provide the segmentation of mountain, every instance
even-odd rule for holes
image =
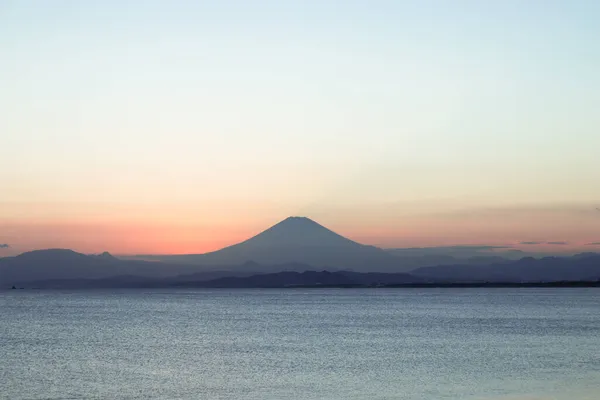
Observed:
[[[71,279],[100,279],[128,275],[140,277],[158,278],[171,277],[187,274],[203,274],[207,268],[195,266],[133,260],[120,260],[107,253],[99,255],[87,255],[64,249],[49,249],[27,252],[17,256],[0,258],[0,285],[8,286],[36,281]],[[218,276],[231,275],[233,271],[224,271],[218,274],[213,271],[209,275],[211,279]],[[257,273],[265,271],[257,269],[251,272]]]
[[[302,263],[321,268],[351,268],[357,270],[367,270],[376,271],[387,270],[404,271],[415,267],[412,265],[402,265],[399,259],[379,248],[358,243],[344,237],[305,217],[289,217],[246,241],[210,253],[200,254],[156,256],[139,256],[140,258],[160,260],[164,262],[206,265],[238,265],[251,261],[267,266],[293,262]]]
[[[389,253],[397,257],[402,259],[403,263],[413,264],[415,268],[427,266],[465,264],[476,265],[488,265],[494,263],[499,263],[511,260],[517,260],[528,255],[520,250],[505,246],[481,245],[458,245],[452,246],[398,248],[384,249]]]
[[[139,287],[164,286],[170,283],[193,281],[203,281],[225,277],[244,277],[252,275],[288,271],[304,272],[315,268],[309,265],[300,263],[290,263],[271,265],[263,265],[250,261],[238,265],[222,266],[178,264],[154,261],[124,260],[115,257],[106,252],[98,255],[87,255],[66,249],[48,249],[27,252],[17,256],[0,258],[0,287],[23,286],[32,287]]]
[[[107,260],[89,256],[66,249],[50,249],[46,250],[38,250],[24,253],[14,257],[5,257],[0,260],[0,282],[19,282],[31,279],[78,278],[99,278],[112,275],[119,273],[118,265],[120,261]]]
[[[421,283],[426,281],[421,278],[402,273],[363,273],[347,271],[336,271],[338,272],[306,270],[302,272],[294,271],[284,271],[275,273],[254,275],[246,277],[226,277],[205,281],[186,281],[175,284],[175,286],[182,287],[202,287],[225,288],[276,288],[300,286],[310,287],[327,286],[363,286],[389,284]]]
[[[282,270],[273,273],[255,274],[244,276],[228,276],[204,274],[196,274],[165,278],[153,278],[125,275],[96,279],[55,279],[36,282],[29,282],[24,286],[48,289],[59,289],[114,288],[279,288],[299,286],[309,287],[330,286],[374,286],[390,284],[411,284],[426,283],[425,279],[402,273],[363,273],[348,271],[317,271],[306,269],[310,267],[297,264],[288,266],[281,266]]]
[[[314,267],[331,269],[350,269],[358,271],[371,271],[404,272],[417,268],[427,266],[464,264],[483,265],[506,260],[492,251],[501,249],[506,251],[506,247],[488,246],[457,246],[426,248],[383,249],[358,243],[344,237],[305,217],[289,217],[246,241],[213,252],[202,254],[170,255],[142,255],[127,258],[185,264],[223,266],[239,265],[248,262],[255,262],[263,266],[272,266],[294,262],[307,264]]]
[[[526,257],[516,261],[479,266],[473,265],[449,265],[424,267],[411,271],[411,274],[437,282],[540,282],[563,281],[595,281],[600,279],[600,255],[595,253],[585,253],[569,257],[546,257],[539,259],[531,257]]]
[[[527,257],[517,261],[507,261],[490,265],[449,265],[417,268],[409,273],[363,272],[330,269],[325,271],[315,271],[315,267],[307,264],[293,263],[262,265],[255,262],[246,262],[237,266],[215,267],[126,260],[120,260],[107,253],[99,255],[86,255],[69,250],[53,249],[29,252],[15,257],[0,258],[0,287],[18,286],[48,288],[187,287],[271,287],[337,285],[342,286],[402,285],[409,284],[449,284],[495,282],[500,283],[582,281],[600,281],[600,255],[593,253],[580,254],[570,257],[549,257],[538,259]]]
[[[119,260],[108,252],[103,252],[103,253],[96,255],[90,255],[99,259],[115,262]]]

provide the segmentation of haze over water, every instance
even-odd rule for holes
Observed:
[[[3,311],[0,323],[0,380],[2,384],[0,398],[13,399],[103,398],[126,399],[352,399],[461,400],[465,399],[524,400],[595,400],[600,392],[600,315],[600,298],[596,289],[315,290],[218,290],[28,291],[0,291],[0,307]]]

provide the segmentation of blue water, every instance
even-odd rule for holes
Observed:
[[[481,399],[531,400],[554,399],[600,399],[600,289],[346,289],[310,290],[290,289],[284,290],[158,290],[90,291],[0,291],[0,398],[13,399],[83,398],[113,399]]]

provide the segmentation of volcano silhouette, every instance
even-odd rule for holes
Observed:
[[[305,217],[289,217],[284,220],[271,227],[257,235],[243,242],[226,248],[226,249],[239,248],[293,246],[338,247],[354,247],[363,245],[346,238],[330,230],[310,219]]]
[[[193,255],[160,256],[159,260],[166,261],[210,265],[238,265],[249,262],[253,262],[262,265],[279,265],[289,263],[299,263],[317,267],[352,268],[356,270],[370,270],[391,267],[398,264],[396,258],[379,248],[358,243],[344,237],[305,217],[289,217],[246,241],[209,253]]]

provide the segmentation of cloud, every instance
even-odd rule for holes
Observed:
[[[400,248],[398,249],[407,250],[419,250],[423,249],[432,250],[475,250],[473,251],[482,250],[507,249],[513,248],[511,246],[499,245],[456,245],[452,246],[442,246],[422,247]]]
[[[600,246],[600,242],[590,242],[592,243],[588,243],[585,245],[592,246]]]
[[[477,250],[484,250],[503,249],[507,249],[512,248],[511,246],[497,245],[458,245],[456,246],[449,246],[448,248],[460,249]]]
[[[11,247],[7,244],[1,244],[0,242],[0,249],[4,249],[9,248]]]
[[[569,243],[565,241],[550,241],[546,242],[534,241],[523,241],[519,243],[522,245],[545,245],[543,244],[550,245],[568,245]]]

